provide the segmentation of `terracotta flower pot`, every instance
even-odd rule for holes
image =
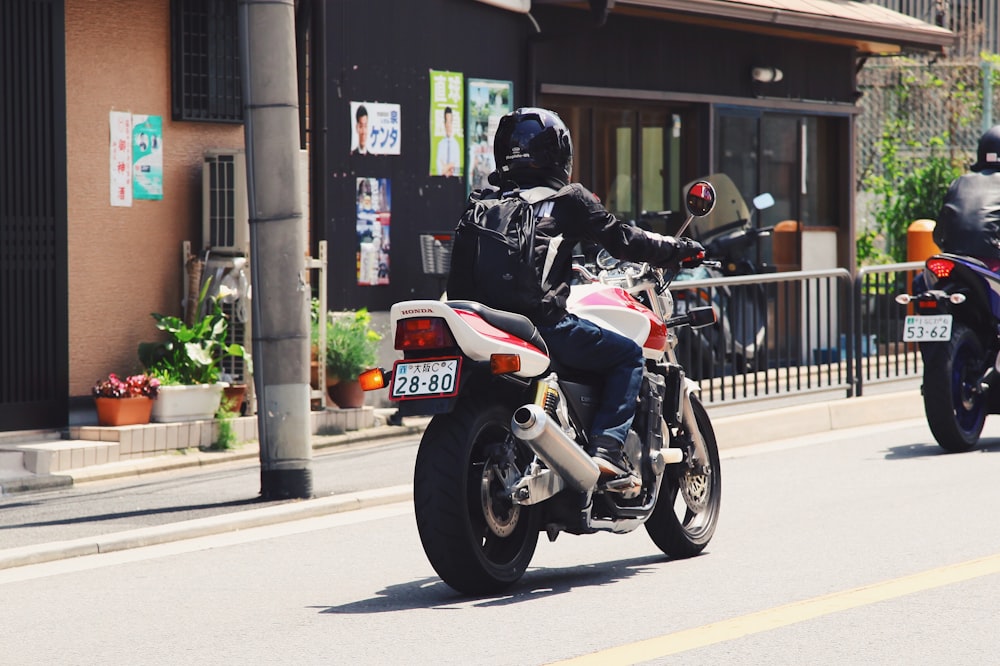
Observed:
[[[222,404],[229,411],[239,415],[242,413],[243,406],[247,390],[247,385],[243,384],[237,384],[235,385],[230,385],[224,388]]]
[[[144,424],[149,423],[153,404],[153,399],[143,396],[119,398],[94,397],[98,419],[99,426],[116,426]]]
[[[359,408],[364,406],[365,394],[358,380],[348,381],[341,381],[328,387],[328,395],[337,406],[343,409],[350,408]]]

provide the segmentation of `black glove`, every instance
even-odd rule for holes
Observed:
[[[699,265],[705,257],[705,249],[700,243],[689,238],[675,238],[676,259],[682,267],[694,267]]]

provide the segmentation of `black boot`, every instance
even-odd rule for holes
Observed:
[[[599,435],[591,440],[587,450],[600,469],[602,477],[611,477],[615,478],[632,476],[637,477],[633,467],[623,449],[623,444],[612,437],[607,435]]]

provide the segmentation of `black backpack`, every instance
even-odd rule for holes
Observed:
[[[542,285],[534,256],[534,241],[539,209],[536,205],[568,192],[568,187],[558,191],[543,186],[502,195],[494,191],[478,191],[471,194],[469,205],[457,225],[453,242],[447,292],[448,299],[477,301],[492,308],[529,315],[536,311],[548,286]]]

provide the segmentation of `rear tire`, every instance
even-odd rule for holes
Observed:
[[[644,526],[653,542],[666,554],[674,558],[685,558],[694,556],[702,552],[713,536],[719,516],[721,497],[721,479],[720,460],[715,436],[707,413],[697,397],[692,395],[690,399],[699,431],[704,439],[709,458],[708,465],[700,471],[691,470],[685,463],[670,465],[665,470],[656,507]]]
[[[987,411],[987,395],[972,391],[987,366],[983,345],[974,332],[964,325],[955,323],[950,342],[929,343],[925,348],[924,359],[923,397],[926,417],[931,431],[939,446],[949,452],[966,452],[977,444],[983,428]]]
[[[481,400],[463,399],[452,413],[436,415],[425,431],[418,450],[414,475],[414,503],[418,531],[425,553],[434,569],[446,584],[465,595],[483,595],[501,591],[520,579],[526,570],[537,545],[540,514],[536,507],[512,504],[505,489],[504,477],[515,473],[505,455],[512,411],[509,407]],[[515,465],[522,470],[532,455],[524,445],[515,441]]]

